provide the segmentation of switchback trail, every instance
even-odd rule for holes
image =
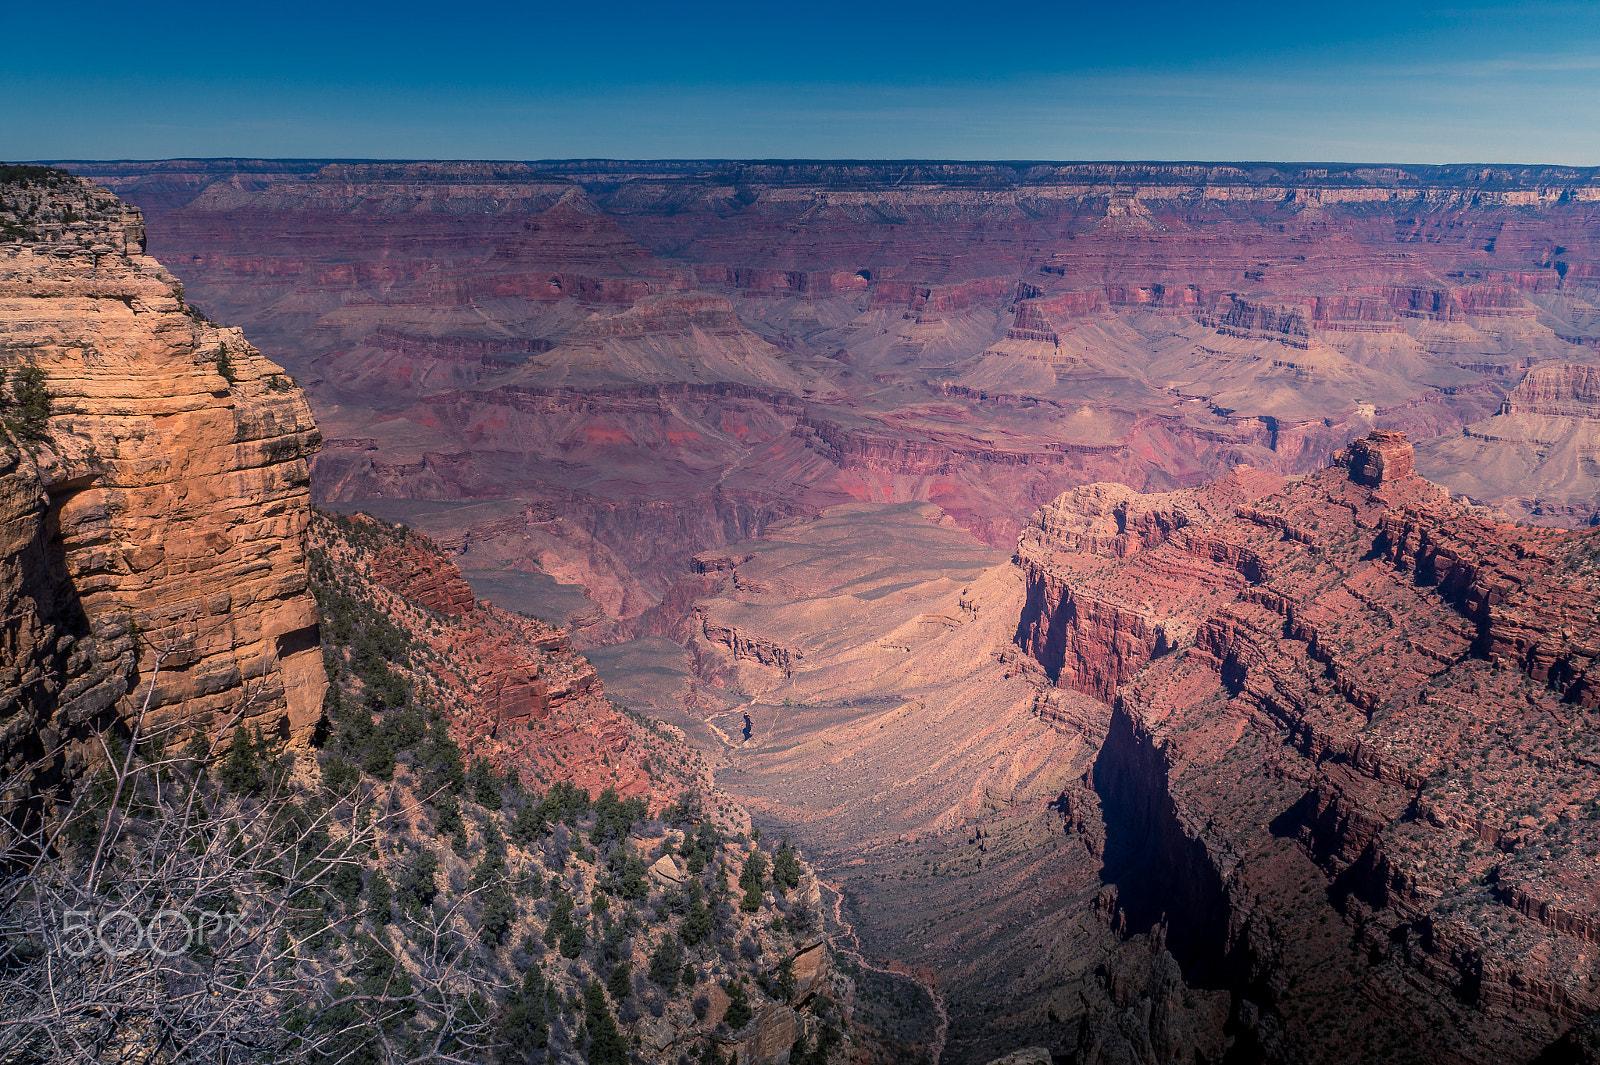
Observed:
[[[829,946],[840,953],[852,956],[861,967],[893,977],[907,979],[919,985],[929,994],[940,1019],[930,1048],[931,1065],[940,1065],[948,1030],[948,1016],[943,997],[936,985],[908,972],[901,972],[869,962],[861,952],[861,943],[851,924],[842,917],[843,892],[838,884],[824,880],[819,876],[818,881],[834,893],[833,909],[836,925],[842,930],[828,935]],[[852,949],[841,946],[838,941],[846,935],[855,945]]]

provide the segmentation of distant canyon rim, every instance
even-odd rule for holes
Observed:
[[[674,722],[717,759],[717,780],[763,823],[801,839],[836,887],[866,952],[940,995],[950,1018],[944,1061],[981,1062],[1029,1043],[1092,1061],[1528,1060],[1565,1051],[1597,1007],[1593,876],[1593,643],[1580,531],[1600,521],[1600,171],[1576,167],[1131,164],[178,161],[62,164],[143,209],[150,253],[180,277],[188,302],[243,333],[302,385],[323,439],[310,476],[318,503],[411,524],[445,546],[479,596],[573,627],[615,697]],[[927,1005],[879,1018],[920,1047],[935,1042]]]

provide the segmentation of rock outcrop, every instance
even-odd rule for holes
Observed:
[[[1058,683],[1109,701],[1119,687],[1155,657],[1191,643],[1202,616],[1216,594],[1260,574],[1259,561],[1248,546],[1218,535],[1214,523],[1239,506],[1282,487],[1281,477],[1242,467],[1204,488],[1146,496],[1119,484],[1096,483],[1067,492],[1034,515],[1019,540],[1016,558],[1028,581],[1028,594],[1016,640]],[[1104,578],[1114,573],[1106,559],[1127,559],[1168,543],[1181,543],[1197,562],[1156,577],[1133,598]]]
[[[471,612],[477,606],[472,591],[457,566],[449,562],[441,552],[420,537],[405,535],[397,541],[386,544],[370,562],[371,579],[407,599],[440,613],[456,615]]]
[[[1496,415],[1463,427],[1460,433],[1430,441],[1418,450],[1422,473],[1435,478],[1449,477],[1452,487],[1477,501],[1501,507],[1543,525],[1572,526],[1600,524],[1600,367],[1580,363],[1562,362],[1534,367],[1507,395]]]
[[[1400,481],[1414,473],[1413,449],[1402,432],[1376,431],[1365,438],[1353,442],[1347,451],[1336,454],[1334,463],[1348,467],[1352,481],[1370,487],[1380,487],[1386,483]]]
[[[1037,515],[1018,552],[1030,579],[1030,612],[1018,636],[1058,682],[1108,703],[1109,730],[1073,808],[1103,818],[1103,877],[1115,887],[1106,915],[1129,932],[1163,925],[1161,944],[1178,964],[1156,964],[1145,979],[1107,983],[1108,1000],[1078,1043],[1087,1060],[1167,1060],[1161,1033],[1195,1012],[1192,989],[1225,991],[1232,1046],[1270,1061],[1525,1061],[1600,1007],[1594,931],[1600,924],[1600,751],[1595,740],[1600,704],[1600,545],[1593,536],[1514,525],[1463,503],[1410,471],[1410,445],[1397,433],[1374,433],[1342,452],[1336,465],[1274,492],[1227,489],[1232,506],[1199,507],[1185,497],[1128,498],[1098,487],[1067,494]],[[1221,1061],[1214,1025],[1186,1021],[1180,1056]],[[1118,530],[1142,509],[1172,517],[1143,524],[1144,536]]]
[[[434,543],[414,531],[360,514],[347,517],[316,511],[311,528],[313,571],[332,583],[334,574],[354,583],[414,642],[415,654],[427,662],[431,699],[445,708],[451,733],[469,756],[483,758],[502,772],[516,769],[529,782],[569,781],[597,793],[610,786],[623,796],[644,796],[659,810],[687,784],[709,787],[709,779],[652,765],[649,748],[654,742],[650,728],[624,713],[608,699],[591,663],[572,650],[568,631],[465,596],[461,572]]]
[[[1600,419],[1600,367],[1572,364],[1559,364],[1534,368],[1508,395],[1499,413],[1503,415],[1522,414],[1590,419]]]
[[[11,557],[6,662],[24,691],[4,712],[7,756],[28,736],[47,747],[85,735],[83,729],[112,708],[130,720],[145,712],[146,727],[181,717],[184,729],[217,730],[241,721],[304,742],[317,722],[324,684],[316,611],[307,583],[303,542],[310,506],[308,461],[320,442],[302,393],[281,368],[264,358],[237,330],[215,325],[185,304],[183,286],[144,251],[140,214],[84,180],[41,168],[10,168],[0,191],[0,365],[16,389],[26,372],[39,372],[49,398],[49,417],[30,420],[21,390],[8,395],[5,505]]]

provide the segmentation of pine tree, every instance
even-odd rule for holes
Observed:
[[[389,881],[381,868],[375,870],[368,885],[367,917],[376,925],[384,925],[390,922],[390,909],[393,892]]]
[[[215,361],[217,371],[231,386],[237,382],[237,371],[225,343],[220,345]]]
[[[726,992],[730,1001],[724,1016],[725,1021],[734,1032],[741,1029],[750,1021],[752,1014],[749,1003],[748,994],[742,984],[736,981],[730,981],[726,986]]]
[[[653,952],[650,959],[649,976],[652,981],[670,991],[676,988],[680,979],[682,960],[681,950],[676,939],[668,937],[663,939]]]
[[[703,941],[710,935],[713,925],[712,909],[702,901],[702,894],[699,881],[691,879],[688,911],[679,928],[679,936],[686,945],[693,946]]]
[[[521,988],[512,990],[508,995],[500,1019],[499,1030],[502,1041],[509,1047],[521,1052],[525,1058],[532,1056],[533,1052],[544,1050],[548,1046],[550,1029],[548,1013],[545,1002],[546,985],[540,968],[536,962],[525,974]]]
[[[765,884],[767,865],[765,857],[759,849],[754,849],[745,864],[739,879],[739,884],[746,892],[740,903],[740,908],[747,912],[754,912],[760,909]]]
[[[585,1009],[585,1021],[590,1041],[588,1059],[589,1065],[628,1065],[628,1053],[627,1044],[620,1032],[606,1000],[605,992],[598,980],[591,979],[584,991]]]
[[[228,754],[222,765],[217,770],[217,781],[232,791],[243,793],[257,793],[262,789],[264,782],[258,757],[259,739],[251,736],[250,731],[241,725],[234,730]]]
[[[607,981],[607,989],[613,1001],[620,1001],[631,993],[631,964],[626,961],[621,961],[614,967]]]
[[[7,424],[19,439],[28,443],[37,443],[48,438],[48,420],[52,412],[52,397],[46,385],[47,379],[43,370],[36,366],[26,366],[19,370],[12,382],[12,395],[7,399],[0,393],[0,401],[7,410]],[[0,373],[0,386],[4,385],[5,377]]]
[[[801,872],[801,866],[788,840],[784,839],[774,859],[772,876],[774,883],[781,890],[787,891],[798,886]]]

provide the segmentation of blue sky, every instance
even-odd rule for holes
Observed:
[[[577,4],[334,4],[22,7],[7,14],[8,55],[0,67],[0,159],[157,158],[180,156],[529,159],[577,157],[688,158],[1211,159],[1600,164],[1600,3],[1167,3],[849,3]]]

